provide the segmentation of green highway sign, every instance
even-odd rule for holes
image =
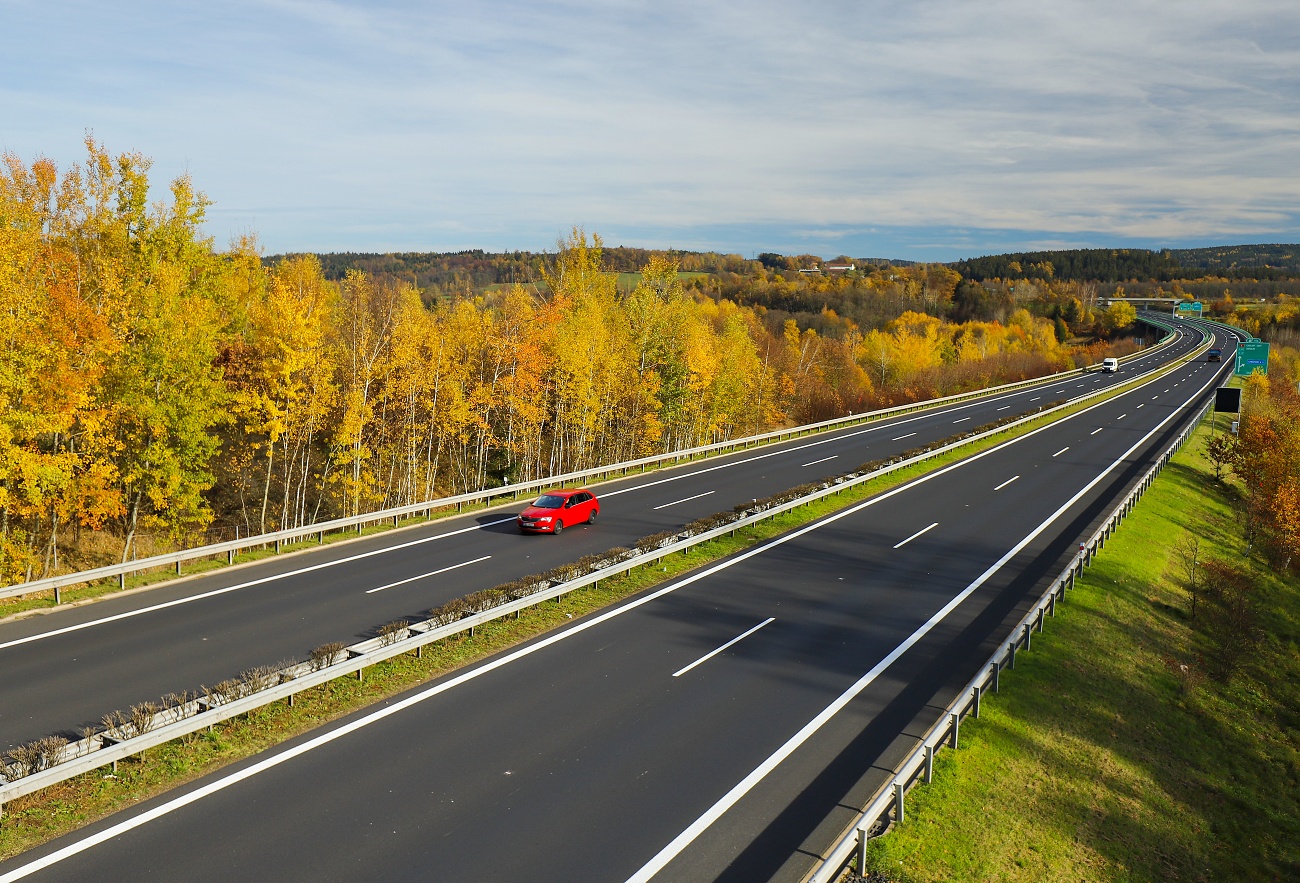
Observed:
[[[1175,312],[1194,312],[1200,315],[1203,311],[1203,304],[1199,301],[1193,301],[1191,302],[1180,302],[1175,305]]]
[[[1247,376],[1258,370],[1267,374],[1270,345],[1264,341],[1252,339],[1241,343],[1237,348],[1234,372],[1235,376]]]

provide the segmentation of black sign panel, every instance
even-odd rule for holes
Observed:
[[[1240,413],[1241,394],[1242,389],[1234,387],[1221,387],[1216,390],[1214,412]]]

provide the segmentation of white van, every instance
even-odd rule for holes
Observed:
[[[1102,364],[1102,371],[1105,373],[1117,373],[1120,361],[1116,358],[1104,358]]]

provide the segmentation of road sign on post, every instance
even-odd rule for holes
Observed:
[[[1259,340],[1253,339],[1240,343],[1237,349],[1234,370],[1235,376],[1247,376],[1258,370],[1267,375],[1270,345],[1266,342]]]
[[[1183,301],[1175,304],[1173,314],[1175,317],[1186,314],[1193,314],[1198,317],[1203,317],[1203,304],[1199,301]]]
[[[1220,387],[1216,391],[1214,412],[1240,413],[1241,387]]]

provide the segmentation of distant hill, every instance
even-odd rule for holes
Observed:
[[[1252,245],[1221,246],[1195,249],[1172,249],[1167,252],[1184,267],[1201,269],[1218,272],[1264,268],[1300,274],[1300,244],[1258,244]]]
[[[1166,282],[1216,276],[1239,279],[1281,279],[1300,275],[1300,245],[1238,245],[1193,249],[1166,249],[1159,252],[1145,249],[1082,249],[1016,253],[978,257],[948,264],[967,278],[977,281],[992,279],[1044,278],[1115,283],[1134,281]]]
[[[974,258],[948,264],[967,278],[978,282],[991,279],[1044,278],[1083,281],[1121,282],[1133,279],[1166,281],[1185,277],[1186,269],[1167,253],[1159,253],[1144,249],[1076,249],[995,255]]]
[[[360,270],[372,276],[402,279],[420,288],[447,291],[476,291],[492,285],[535,282],[542,278],[542,268],[554,253],[520,251],[496,253],[474,249],[455,252],[353,253],[317,253],[325,278],[333,280],[342,279],[349,270]],[[618,246],[603,248],[606,266],[615,273],[637,272],[656,254],[676,261],[684,272],[748,272],[754,263],[738,255],[670,250],[652,250]],[[276,264],[285,255],[272,255],[263,259],[266,264]]]

